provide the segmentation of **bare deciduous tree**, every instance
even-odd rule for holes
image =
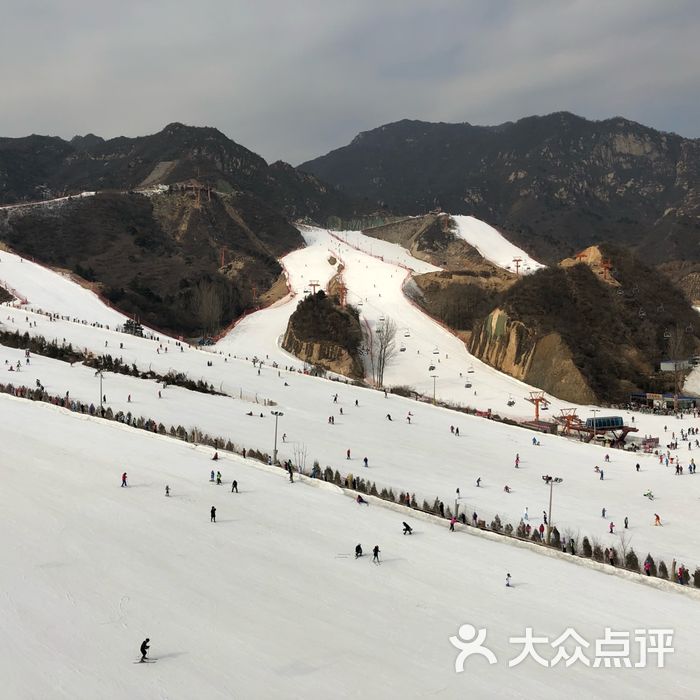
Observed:
[[[204,332],[208,334],[214,334],[217,329],[221,319],[223,307],[219,291],[214,283],[209,280],[200,280],[194,289],[193,300]]]
[[[396,323],[390,317],[386,317],[376,329],[376,340],[373,345],[375,354],[376,378],[376,384],[381,388],[384,383],[384,374],[387,366],[396,355],[397,351],[395,341],[397,329]]]
[[[619,541],[619,547],[621,555],[622,566],[625,566],[626,558],[631,538],[630,534],[625,530],[620,530],[617,534]]]
[[[293,449],[293,456],[294,464],[298,472],[305,474],[305,468],[307,453],[307,448],[305,444],[301,443],[295,443]]]

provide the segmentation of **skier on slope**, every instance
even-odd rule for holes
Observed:
[[[231,493],[235,492],[238,493],[238,484],[237,480],[234,479],[232,483]]]
[[[510,573],[507,573],[505,580],[505,583],[506,587],[511,587],[511,577]]]
[[[212,506],[210,510],[210,522],[216,522],[216,507]]]
[[[363,553],[361,544],[357,544],[355,548],[355,557],[356,559],[364,555],[363,554]]]
[[[363,505],[368,505],[368,503],[365,499],[364,500],[360,494],[358,494],[356,500],[356,502],[360,505],[365,504]]]
[[[408,534],[411,535],[412,533],[412,529],[410,525],[409,525],[404,521],[402,522],[403,526],[403,533],[404,535]]]
[[[150,639],[146,638],[140,645],[140,649],[141,657],[140,662],[145,662],[148,652]]]
[[[373,559],[372,561],[377,564],[380,564],[379,553],[380,555],[380,550],[378,545],[375,545],[373,549]]]
[[[122,487],[126,487],[128,485],[127,482],[127,474],[125,471],[122,475],[122,480],[121,485]]]

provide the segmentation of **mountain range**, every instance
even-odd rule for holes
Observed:
[[[323,225],[368,221],[381,224],[439,209],[476,216],[503,231],[507,238],[550,267],[590,246],[609,244],[632,252],[644,262],[637,269],[662,271],[694,301],[700,301],[700,141],[654,130],[621,117],[595,122],[563,112],[490,127],[402,120],[358,135],[350,144],[296,167],[282,162],[270,163],[214,128],[172,123],[156,134],[134,138],[120,137],[107,140],[92,134],[65,139],[40,135],[0,140],[0,218],[0,239],[22,254],[68,270],[96,288],[115,305],[151,324],[189,336],[215,332],[248,311],[285,293],[279,257],[303,244],[293,222],[301,219]],[[476,264],[473,252],[454,239],[443,245],[441,227],[431,226],[410,244],[451,271]],[[513,298],[521,288],[531,294],[552,292],[552,283],[514,286],[507,303],[511,313],[524,318],[528,311]],[[659,319],[659,328],[688,322],[686,305],[676,318]],[[53,205],[10,206],[17,203],[44,201],[63,196],[69,198]],[[472,329],[463,317],[456,328],[479,334],[477,316]],[[70,197],[84,191],[97,191],[95,197]],[[660,351],[657,346],[647,357],[645,369]],[[463,294],[464,285],[449,294]],[[624,281],[634,287],[633,274]]]
[[[491,127],[404,120],[361,133],[350,144],[299,166],[300,171],[312,173],[347,195],[375,200],[397,214],[420,214],[438,208],[453,214],[472,214],[507,232],[507,237],[549,265],[590,245],[607,241],[633,248],[651,264],[700,260],[700,141],[662,132],[619,117],[602,121],[590,121],[566,112],[539,117],[531,117]]]
[[[56,137],[33,135],[22,138],[0,138],[0,204],[40,200],[92,190],[129,190],[162,184],[166,185],[194,180],[201,185],[225,193],[239,191],[257,197],[289,218],[312,217],[320,220],[331,214],[347,216],[367,210],[310,174],[301,172],[280,161],[269,164],[261,157],[227,137],[217,129],[172,123],[156,134],[134,138],[120,137],[106,140],[93,134],[75,137],[69,141]]]

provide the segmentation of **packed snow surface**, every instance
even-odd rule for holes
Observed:
[[[455,234],[477,249],[482,256],[499,267],[513,271],[516,271],[515,258],[520,258],[519,272],[524,275],[545,267],[505,238],[498,230],[486,223],[471,216],[455,215],[451,217],[455,222],[457,226]]]
[[[289,482],[282,471],[250,466],[242,458],[225,456],[213,464],[209,450],[36,403],[0,396],[3,487],[0,491],[2,566],[0,570],[0,665],[4,698],[224,699],[233,697],[308,698],[465,697],[552,698],[575,692],[576,697],[694,697],[697,684],[695,631],[700,625],[700,607],[689,598],[480,537],[376,505],[360,506],[333,487]],[[550,641],[536,649],[548,661],[555,656],[550,644],[570,627],[589,645],[603,637],[605,627],[634,636],[636,628],[674,629],[673,648],[661,670],[651,655],[646,668],[592,668],[582,662],[545,668],[530,657],[509,669],[524,644],[508,642],[529,629]],[[485,645],[497,656],[495,665],[478,656],[466,659],[463,674],[455,673],[456,650],[449,641],[464,623],[486,629]],[[151,664],[138,664],[140,642],[149,637]],[[209,482],[210,468],[222,471],[223,486]],[[372,546],[380,545],[381,565],[371,563]],[[404,518],[413,526],[414,535],[401,535]],[[352,552],[359,542],[366,555],[356,561]],[[128,487],[120,488],[121,472],[128,472]],[[504,587],[505,573],[512,575],[513,588]],[[231,480],[237,479],[240,493],[231,493]],[[594,646],[583,651],[590,660],[595,656]],[[216,506],[216,522],[210,522],[210,507]],[[639,661],[633,642],[631,660]]]
[[[62,274],[7,251],[0,251],[0,284],[17,292],[28,302],[25,308],[53,313],[98,323],[115,326],[123,324],[126,316],[104,304],[95,293],[79,285],[66,274]]]
[[[460,525],[450,534],[446,522],[376,501],[361,507],[335,486],[311,479],[290,484],[283,471],[221,452],[220,462],[211,462],[212,450],[0,393],[0,440],[3,445],[0,593],[0,669],[8,698],[360,697],[560,697],[574,687],[580,697],[693,697],[697,686],[694,631],[700,623],[700,609],[693,597],[638,584],[631,574],[604,575],[559,553],[541,554],[503,540],[491,541]],[[677,476],[659,460],[541,434],[536,447],[530,431],[393,395],[301,374],[303,363],[282,350],[279,342],[298,300],[316,283],[322,288],[339,271],[370,334],[389,317],[397,323],[400,349],[387,371],[388,384],[409,384],[424,394],[520,418],[532,416],[527,386],[473,359],[459,340],[420,311],[402,292],[408,273],[432,269],[400,248],[353,233],[304,228],[307,247],[283,258],[291,294],[268,309],[247,316],[213,348],[200,350],[166,337],[138,338],[114,331],[124,318],[71,279],[7,253],[0,253],[0,278],[29,301],[24,307],[3,307],[0,328],[72,343],[79,350],[119,357],[143,371],[180,372],[220,390],[220,397],[106,372],[101,387],[107,407],[231,439],[237,446],[273,452],[275,425],[271,410],[281,411],[277,444],[280,459],[291,459],[308,473],[313,461],[431,501],[438,495],[450,509],[516,524],[527,510],[529,522],[538,528],[550,497],[541,475],[561,476],[550,515],[564,535],[620,547],[620,536],[608,533],[611,519],[642,560],[646,552],[695,567],[700,547],[695,521],[700,483],[691,475]],[[508,668],[523,646],[508,643],[528,628],[552,641],[571,627],[592,646],[608,627],[621,632],[657,627],[676,631],[666,668],[589,668],[581,663],[547,669],[530,659]],[[93,369],[32,354],[28,365],[23,350],[0,347],[1,382],[34,387],[38,380],[49,393],[99,405],[101,384]],[[488,631],[486,643],[499,662],[468,658],[463,675],[454,672],[457,651],[448,641],[465,622]],[[667,441],[699,420],[635,414],[636,426]],[[137,665],[139,643],[148,635],[155,664]],[[671,453],[686,465],[696,452],[683,445]],[[211,468],[222,470],[223,486],[208,482]],[[381,546],[382,564],[371,563],[373,545]],[[352,552],[359,541],[367,555],[356,561]],[[414,535],[401,535],[403,519],[414,527]],[[122,471],[129,474],[129,487],[118,486]],[[217,523],[208,521],[211,505],[217,507]],[[504,586],[506,572],[513,574],[513,589]],[[552,399],[551,412],[568,404]],[[662,527],[652,525],[655,512],[662,516]],[[55,320],[32,309],[61,314]],[[230,493],[234,477],[241,493]],[[584,419],[592,407],[579,407]],[[652,489],[654,502],[641,495]]]

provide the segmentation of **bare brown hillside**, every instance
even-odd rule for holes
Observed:
[[[128,314],[138,316],[143,322],[186,336],[214,333],[259,303],[259,298],[274,286],[283,271],[276,259],[303,244],[300,233],[281,216],[252,196],[239,193],[226,194],[175,189],[151,196],[134,193],[101,193],[92,197],[70,200],[59,206],[36,206],[0,212],[0,238],[16,251],[51,266],[67,269],[91,283],[111,302]]]

